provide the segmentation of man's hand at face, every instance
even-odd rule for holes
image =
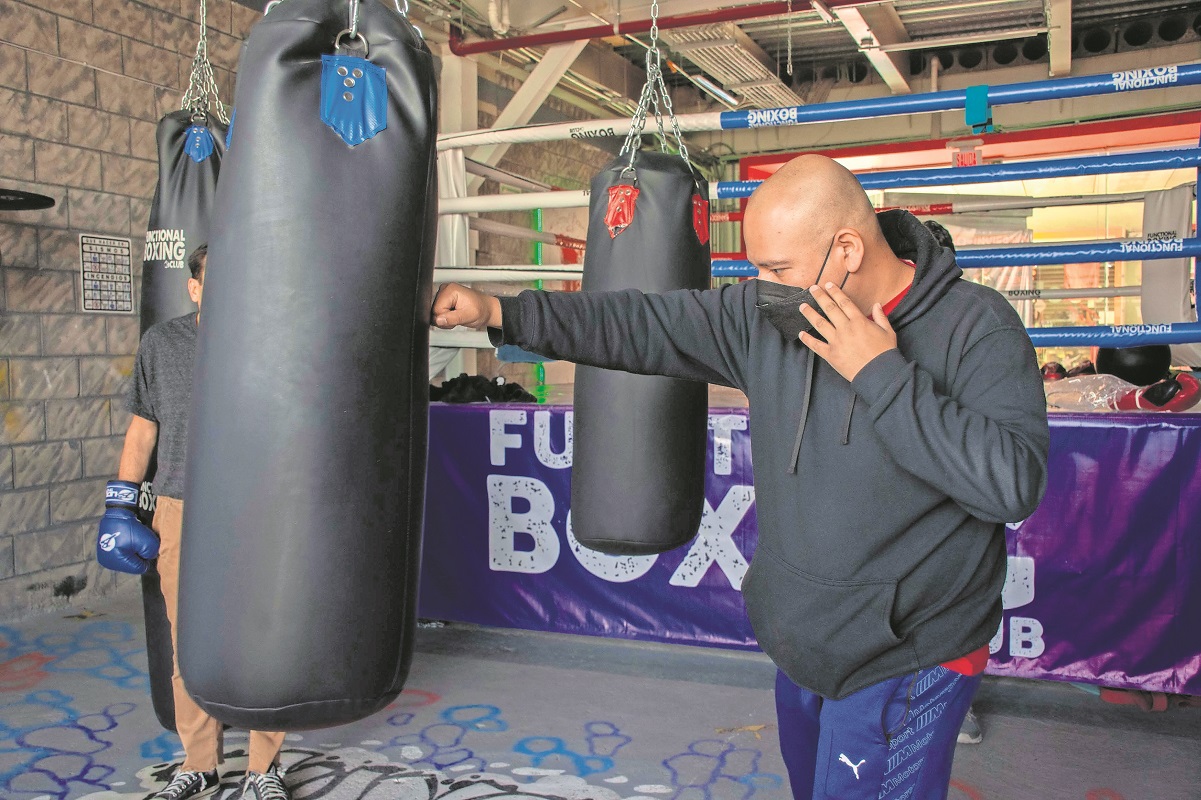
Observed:
[[[825,360],[848,381],[852,381],[862,368],[880,354],[897,347],[897,337],[879,303],[873,305],[871,318],[866,317],[836,285],[829,281],[824,287],[812,286],[811,293],[828,319],[808,306],[801,305],[802,313],[826,341],[823,342],[812,334],[802,332],[799,337],[800,341]]]
[[[502,314],[499,300],[495,297],[455,283],[447,283],[440,288],[435,298],[432,309],[432,324],[438,328],[450,329],[460,325],[479,330],[483,330],[489,327],[498,328],[502,326]]]

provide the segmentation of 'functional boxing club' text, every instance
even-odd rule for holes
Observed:
[[[144,261],[163,261],[165,267],[183,269],[186,265],[186,249],[185,232],[181,229],[155,229],[147,231],[144,252]]]

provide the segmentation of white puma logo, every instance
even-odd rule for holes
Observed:
[[[839,761],[850,767],[854,772],[857,781],[859,778],[859,767],[863,765],[867,759],[863,759],[856,764],[851,762],[849,758],[844,754],[840,753]]]

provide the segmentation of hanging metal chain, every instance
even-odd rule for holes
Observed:
[[[349,37],[351,41],[358,37],[358,0],[349,0]]]
[[[662,72],[662,56],[659,46],[659,30],[657,22],[659,11],[658,0],[652,0],[651,13],[650,43],[646,55],[646,66],[647,78],[639,99],[639,103],[631,122],[630,130],[620,153],[629,155],[628,167],[623,172],[633,170],[635,157],[644,128],[648,111],[653,111],[656,120],[662,152],[667,152],[668,137],[664,125],[664,114],[669,118],[673,135],[676,140],[681,157],[690,164],[688,153]]]
[[[655,65],[653,71],[648,70],[648,75],[653,75],[656,89],[651,92],[651,98],[652,107],[657,126],[661,151],[667,153],[667,137],[663,122],[663,108],[661,102],[661,94],[658,88],[661,84],[661,59],[657,46],[653,51],[655,55]],[[648,60],[650,55],[652,51],[648,51]]]
[[[792,41],[793,27],[793,13],[792,0],[787,0],[787,9],[788,17],[786,46],[787,50],[787,58],[786,69],[789,76],[793,75],[793,45]]]
[[[673,134],[676,140],[682,158],[691,165],[687,148],[676,116],[673,109],[671,97],[666,86],[660,68],[657,72],[657,81],[667,115],[670,121]]]
[[[190,111],[195,119],[206,115],[211,111],[224,125],[229,123],[224,104],[220,100],[218,88],[213,69],[207,54],[207,0],[200,0],[200,35],[192,65],[188,88],[183,97],[181,104],[181,109]]]

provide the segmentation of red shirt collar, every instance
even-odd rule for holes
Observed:
[[[901,292],[881,308],[886,316],[896,309],[908,293],[912,287],[912,280],[909,285],[904,288]],[[907,260],[902,261],[912,268],[915,268],[915,263]]]

